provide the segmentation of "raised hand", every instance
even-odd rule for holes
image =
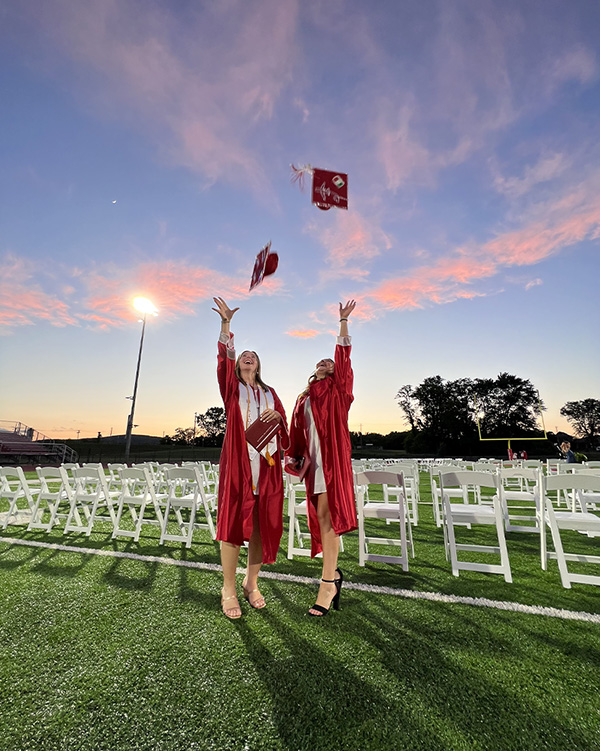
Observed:
[[[224,298],[217,297],[213,297],[213,300],[217,306],[216,308],[212,308],[215,312],[219,313],[223,322],[230,322],[235,312],[239,310],[239,306],[231,310],[223,299]]]
[[[344,307],[340,301],[339,306],[339,313],[340,319],[348,318],[353,311],[356,305],[356,300],[349,300]]]

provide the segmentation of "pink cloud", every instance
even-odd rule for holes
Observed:
[[[334,278],[344,277],[358,280],[367,277],[370,271],[364,265],[392,247],[391,238],[383,231],[374,218],[367,217],[355,209],[351,212],[337,211],[326,228],[315,222],[308,227],[307,231],[319,240],[326,250],[325,261],[332,269],[321,272],[320,277],[321,282]]]
[[[31,325],[39,321],[46,321],[52,325],[61,327],[69,325],[76,325],[77,321],[70,313],[69,305],[54,295],[45,292],[33,279],[35,268],[33,263],[8,253],[3,259],[0,268],[0,327],[10,331],[16,326]]]
[[[297,330],[291,330],[285,333],[289,336],[299,338],[313,338],[322,333],[314,329],[295,329]]]
[[[597,238],[600,230],[600,207],[595,194],[577,190],[574,194],[563,197],[545,208],[546,222],[537,219],[517,230],[506,232],[481,245],[456,250],[453,255],[441,258],[429,266],[418,267],[401,278],[391,279],[385,281],[361,296],[361,308],[374,318],[381,314],[381,309],[413,309],[425,307],[432,304],[445,304],[460,299],[469,299],[486,294],[470,286],[475,282],[495,276],[502,268],[534,265],[584,240]],[[540,284],[542,280],[535,280],[527,285],[527,290],[536,284]]]
[[[37,266],[8,255],[1,267],[2,277],[0,284],[0,327],[11,331],[14,327],[45,321],[57,326],[76,325],[86,322],[101,330],[120,326],[140,315],[132,308],[132,301],[137,296],[149,297],[156,306],[162,318],[170,319],[195,314],[198,305],[209,303],[215,293],[233,301],[248,298],[250,271],[243,277],[229,277],[210,269],[180,261],[158,262],[146,262],[134,267],[125,268],[109,265],[103,268],[78,269],[71,275],[78,285],[78,301],[69,303],[62,299],[65,295],[72,296],[76,288],[64,284],[64,277],[55,273],[57,269],[50,269],[47,274]],[[250,294],[258,296],[281,295],[285,285],[282,280],[268,278]],[[56,286],[57,293],[47,292],[42,289],[41,283]],[[35,270],[38,275],[37,281],[32,277]]]

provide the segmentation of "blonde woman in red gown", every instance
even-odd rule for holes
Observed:
[[[348,414],[353,398],[353,375],[350,358],[351,342],[348,332],[348,319],[357,304],[352,300],[345,305],[339,304],[340,328],[333,360],[326,358],[317,363],[315,371],[311,376],[307,387],[297,400],[291,421],[290,448],[285,452],[292,469],[298,467],[302,457],[309,457],[310,463],[305,479],[308,499],[308,518],[311,537],[311,556],[323,553],[322,578],[316,602],[307,613],[317,617],[327,615],[331,606],[338,610],[343,576],[337,565],[339,549],[339,536],[357,528],[350,436],[348,426]]]
[[[259,453],[245,439],[245,429],[260,416],[267,422],[277,420],[282,424],[287,446],[287,427],[284,409],[275,391],[264,383],[261,377],[260,360],[255,352],[246,350],[236,359],[233,335],[230,331],[230,322],[238,308],[230,309],[222,298],[214,297],[215,311],[221,316],[221,330],[218,345],[217,377],[226,412],[227,422],[220,462],[217,528],[217,538],[221,543],[221,561],[223,570],[222,609],[227,618],[234,619],[241,617],[235,577],[241,545],[248,540],[248,559],[243,585],[243,596],[254,609],[263,609],[266,603],[258,588],[258,575],[262,564],[275,562],[283,529],[283,482],[280,453],[282,447],[280,433]]]

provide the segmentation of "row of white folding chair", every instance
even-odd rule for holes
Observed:
[[[501,471],[495,475],[483,473],[475,479],[474,473],[449,473],[442,470],[440,476],[443,497],[445,542],[447,554],[452,562],[453,574],[457,576],[461,569],[502,573],[507,581],[511,581],[510,567],[501,518],[507,524],[507,491],[503,488]],[[541,567],[546,570],[548,557],[557,560],[563,586],[569,588],[572,582],[600,585],[600,576],[575,573],[569,570],[567,562],[600,563],[600,556],[578,552],[574,553],[565,552],[564,542],[561,536],[561,530],[576,531],[591,537],[600,536],[600,516],[596,513],[600,508],[600,475],[589,473],[557,474],[548,476],[537,471],[536,483],[533,487],[533,491],[537,520],[534,526],[523,527],[522,531],[538,531],[540,538]],[[498,546],[457,545],[454,532],[457,525],[479,524],[495,524],[498,537]],[[501,565],[474,563],[458,560],[458,551],[472,551],[500,553]],[[482,487],[496,488],[491,507],[483,503],[469,503],[469,491],[475,481]],[[565,511],[555,508],[549,493],[563,490],[571,498],[571,510]],[[461,487],[466,503],[451,503],[447,487]],[[554,551],[547,551],[547,528],[551,531]],[[520,527],[510,525],[511,532]],[[530,475],[527,479],[533,482],[534,476]],[[526,499],[531,501],[530,490]]]
[[[210,503],[204,488],[204,482],[198,467],[180,467],[166,470],[166,479],[169,488],[160,540],[160,545],[165,541],[176,541],[185,542],[187,548],[191,548],[193,529],[208,529],[213,540],[217,537],[211,513]],[[179,533],[167,532],[171,510],[174,514]],[[196,522],[196,514],[201,508],[204,512],[206,522]],[[182,512],[187,512],[185,519]]]
[[[114,491],[109,490],[109,480],[102,469],[86,467],[72,469],[75,486],[72,488],[65,468],[38,468],[41,490],[36,501],[27,502],[31,510],[29,528],[52,529],[61,517],[66,519],[63,532],[82,532],[89,536],[96,521],[111,521],[113,528],[113,539],[120,536],[131,537],[138,541],[143,523],[161,526],[160,545],[166,540],[184,542],[190,548],[193,530],[203,528],[208,529],[212,538],[216,537],[208,496],[204,491],[204,482],[197,467],[163,469],[168,492],[159,493],[147,467],[124,468],[119,470],[120,490]],[[169,516],[172,511],[180,534],[174,534],[168,531]],[[128,511],[133,523],[133,529],[122,527],[123,511]],[[196,522],[196,514],[201,509],[204,513],[206,522]],[[154,511],[154,518],[148,518],[145,512],[149,505]],[[42,505],[45,501],[50,520],[42,521],[45,510]],[[60,503],[65,503],[68,510],[59,514]],[[27,483],[23,475],[21,486],[27,488]],[[99,516],[100,511],[108,512],[108,516]],[[182,513],[184,509],[188,512],[185,519]]]

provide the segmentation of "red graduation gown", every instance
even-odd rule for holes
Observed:
[[[333,375],[312,383],[309,388],[310,404],[319,438],[332,527],[338,536],[357,529],[357,523],[351,455],[351,445],[348,424],[348,414],[353,398],[353,374],[350,358],[351,347],[338,344],[335,351],[335,367]],[[290,446],[285,455],[295,458],[303,456],[308,446],[308,430],[304,418],[305,394],[297,399],[291,421]],[[311,537],[311,557],[316,556],[322,549],[320,531],[317,515],[317,495],[313,493],[314,483],[310,470],[305,479],[307,494],[311,501],[308,505],[308,518]]]
[[[259,506],[259,519],[264,563],[275,563],[283,528],[283,481],[280,457],[280,433],[277,437],[278,453],[273,457],[275,464],[271,467],[264,457],[260,457],[259,496],[254,495],[252,488],[252,473],[245,436],[245,428],[239,405],[239,381],[235,374],[235,351],[233,347],[233,333],[228,346],[219,341],[218,352],[217,377],[227,416],[226,431],[220,461],[217,525],[217,540],[239,545],[250,539],[253,525],[252,515],[257,496]],[[271,389],[275,410],[281,414],[287,429],[285,414],[282,404],[275,392]]]

